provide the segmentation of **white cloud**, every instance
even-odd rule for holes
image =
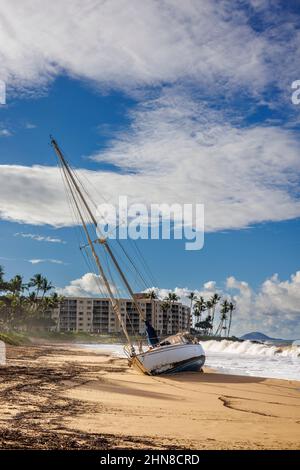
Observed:
[[[72,218],[70,210],[66,201],[66,197],[58,168],[45,167],[37,166],[29,167],[13,165],[2,165],[0,168],[0,201],[0,210],[1,218],[8,220],[24,222],[35,225],[44,224],[61,225],[68,224],[72,224]],[[20,188],[27,188],[21,192]],[[5,190],[9,191],[5,197]]]
[[[280,280],[277,273],[264,281],[257,289],[253,289],[247,282],[238,280],[232,276],[228,277],[223,288],[216,288],[216,283],[213,281],[206,282],[203,286],[198,289],[193,289],[177,287],[173,290],[180,298],[183,303],[190,305],[190,300],[188,300],[188,296],[191,290],[195,293],[197,297],[203,296],[205,300],[209,299],[213,293],[218,292],[222,297],[233,301],[236,305],[236,309],[233,314],[232,334],[239,335],[253,331],[260,331],[272,336],[282,338],[290,338],[295,339],[300,337],[300,271],[298,271],[286,280]],[[154,288],[159,298],[164,298],[172,290],[161,288]],[[211,290],[207,291],[208,283]]]
[[[216,282],[214,281],[209,281],[205,283],[204,284],[203,286],[205,290],[207,290],[211,291],[216,289]]]
[[[49,236],[43,236],[36,234],[19,232],[17,233],[15,233],[14,236],[22,237],[23,238],[28,238],[37,241],[42,241],[52,243],[60,243],[64,244],[67,243],[63,240],[62,239]]]
[[[154,290],[158,298],[162,300],[166,298],[170,292],[175,293],[178,297],[180,302],[186,305],[190,306],[190,299],[188,298],[191,292],[193,292],[196,298],[203,297],[206,302],[215,293],[223,294],[222,289],[216,287],[216,281],[209,281],[208,283],[204,283],[203,286],[198,289],[191,289],[187,287],[175,287],[174,289],[170,289],[154,287],[147,289],[145,292],[149,290]],[[210,284],[210,287],[208,288],[207,284]]]
[[[26,128],[24,129],[33,129],[37,128],[37,125],[30,122],[26,122],[28,123],[25,123],[24,127]]]
[[[29,259],[25,261],[27,261],[32,264],[34,265],[42,263],[49,263],[62,265],[66,265],[66,263],[60,260],[54,259]]]
[[[187,0],[183,2],[179,0],[146,1],[132,0],[112,0],[108,2],[56,0],[47,3],[36,0],[24,0],[20,2],[1,2],[0,54],[2,79],[24,92],[24,87],[43,87],[58,74],[65,73],[72,77],[91,80],[96,86],[117,87],[132,91],[136,87],[175,82],[186,79],[218,91],[244,87],[256,91],[274,81],[282,85],[283,75],[290,78],[295,67],[290,59],[293,53],[295,64],[299,56],[297,30],[290,18],[286,27],[278,28],[272,5],[266,10],[262,1],[252,1],[253,6],[260,6],[263,14],[267,11],[273,24],[258,32],[252,27],[248,17],[249,11],[227,0]]]
[[[41,259],[37,258],[29,259],[21,259],[21,260],[18,258],[0,257],[0,259],[7,261],[24,261],[30,263],[30,264],[35,265],[43,263],[50,263],[60,265],[66,265],[68,264],[62,261],[63,260],[53,259]]]
[[[57,288],[56,291],[61,295],[67,296],[84,297],[89,297],[105,295],[106,297],[106,290],[101,280],[100,276],[93,273],[85,273],[81,278],[73,280],[68,285],[63,288]],[[112,291],[115,292],[115,287],[111,286]]]
[[[128,131],[118,134],[110,147],[100,154],[92,155],[95,160],[111,162],[120,167],[123,171],[119,173],[78,170],[78,175],[83,177],[84,184],[89,179],[89,189],[97,203],[103,203],[93,188],[101,188],[101,195],[111,202],[117,203],[119,195],[128,195],[129,202],[154,203],[205,203],[205,231],[242,228],[264,221],[277,221],[291,219],[300,216],[300,203],[297,191],[297,183],[300,173],[300,161],[298,156],[299,140],[294,131],[269,126],[244,128],[231,125],[221,112],[213,112],[182,91],[167,90],[158,97],[140,106],[132,112],[132,125]],[[19,221],[32,224],[71,225],[74,221],[68,206],[59,170],[55,167],[2,165],[0,169],[0,214],[3,219]],[[27,188],[23,192],[18,188]]]
[[[221,288],[217,286],[215,281],[207,281],[197,289],[191,289],[187,287],[176,287],[172,289],[153,287],[147,290],[154,290],[160,299],[166,298],[169,292],[175,292],[183,304],[190,305],[189,295],[192,290],[198,298],[202,296],[206,301],[216,292],[224,299],[232,300],[236,305],[236,309],[233,314],[232,334],[239,336],[245,333],[253,331],[260,331],[271,336],[285,338],[295,338],[300,337],[300,272],[299,270],[288,279],[281,281],[276,274],[265,280],[257,289],[253,289],[247,282],[238,280],[232,276],[228,277]],[[68,285],[63,288],[58,288],[57,292],[62,295],[84,297],[103,296],[106,291],[99,276],[92,273],[86,273],[80,278],[74,280]],[[219,315],[219,306],[216,310],[216,320]]]
[[[276,274],[272,277],[264,282],[256,302],[257,305],[260,310],[272,315],[275,310],[278,316],[284,311],[291,319],[293,315],[300,315],[300,271],[298,271],[293,275],[291,276],[290,280],[280,281],[278,274]]]
[[[12,134],[10,130],[6,129],[0,129],[0,137],[10,137]]]
[[[238,281],[233,277],[227,278],[227,291],[231,293],[238,305],[237,316],[240,331],[259,330],[266,331],[276,337],[295,337],[300,336],[300,271],[298,271],[287,280],[280,281],[277,274],[264,281],[258,290],[254,290],[245,282]]]
[[[137,106],[131,115],[132,125],[128,131],[118,134],[108,150],[92,157],[97,160],[114,163],[123,170],[123,174],[80,171],[113,203],[121,192],[137,202],[205,203],[205,230],[237,229],[257,222],[285,220],[300,216],[300,204],[295,188],[300,166],[298,155],[299,139],[291,131],[270,126],[244,128],[230,123],[230,118],[201,104],[197,95],[203,96],[203,89],[213,100],[220,93],[251,91],[259,100],[261,90],[275,81],[281,86],[291,79],[299,52],[297,31],[293,22],[280,28],[267,2],[255,0],[251,4],[265,15],[269,14],[272,25],[259,33],[253,29],[245,10],[239,10],[226,0],[141,2],[121,0],[106,2],[57,0],[42,6],[37,0],[26,0],[18,3],[6,2],[1,11],[0,51],[3,79],[22,92],[26,86],[43,86],[60,73],[87,80],[99,87],[120,87],[145,98],[144,92],[154,85],[169,84],[158,96]],[[33,224],[70,225],[74,222],[67,204],[58,171],[52,167],[1,165],[0,170],[0,216],[5,219]],[[191,85],[193,92],[189,93],[187,83]]]

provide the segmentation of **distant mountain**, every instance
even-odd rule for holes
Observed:
[[[240,339],[244,340],[261,341],[263,342],[269,340],[273,341],[280,340],[278,341],[282,340],[278,338],[272,338],[260,332],[250,332],[252,333],[248,333],[240,337]]]

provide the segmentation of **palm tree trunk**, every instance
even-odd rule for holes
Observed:
[[[223,319],[222,321],[221,319],[217,329],[215,333],[215,335],[216,337],[219,333],[220,331],[220,337],[221,335],[223,323]]]
[[[190,312],[188,320],[188,329],[190,332],[191,325],[192,311],[193,303],[193,299],[191,299],[190,308]]]
[[[230,335],[231,326],[232,320],[232,309],[230,312],[229,322],[228,331],[228,338]]]

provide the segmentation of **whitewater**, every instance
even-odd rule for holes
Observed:
[[[225,340],[220,341],[212,340],[200,342],[204,349],[206,356],[206,361],[205,365],[223,373],[228,374],[292,380],[300,380],[300,342],[298,341],[288,346],[280,346],[254,343],[250,341],[237,342]],[[122,344],[87,344],[80,345],[101,353],[107,352],[119,357],[125,357]]]
[[[206,356],[206,366],[225,373],[230,374],[293,380],[300,380],[300,342],[295,342],[288,346],[279,346],[262,343],[263,344],[254,343],[250,341],[237,342],[225,340],[220,341],[212,340],[200,342],[205,350]]]

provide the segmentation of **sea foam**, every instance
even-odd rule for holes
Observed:
[[[211,340],[200,342],[206,352],[221,352],[233,354],[256,356],[268,356],[270,357],[280,355],[283,357],[291,357],[300,358],[300,344],[296,341],[290,345],[286,346],[277,346],[263,343],[261,344],[255,343],[248,340],[241,342],[236,341],[232,341],[224,339],[220,341]]]

